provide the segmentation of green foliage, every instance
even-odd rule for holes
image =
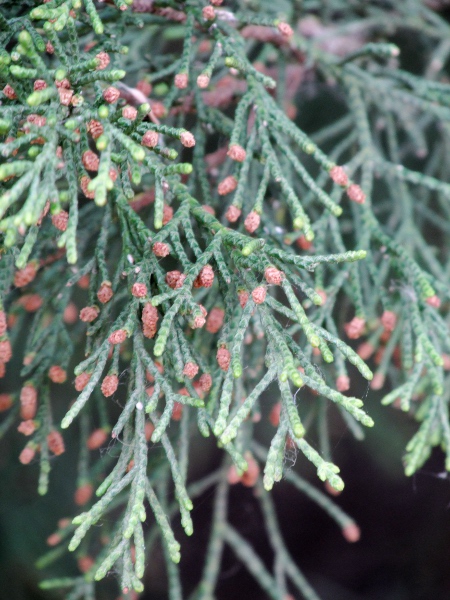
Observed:
[[[68,599],[95,597],[95,584],[116,569],[123,592],[142,592],[145,562],[159,536],[165,551],[171,600],[183,598],[178,568],[181,550],[170,523],[179,518],[186,535],[193,535],[191,514],[196,496],[216,484],[212,529],[201,581],[193,597],[205,600],[213,597],[224,545],[228,544],[272,599],[286,598],[291,587],[310,600],[318,597],[291,558],[279,530],[270,490],[284,477],[328,512],[351,542],[357,538],[357,526],[326,496],[284,466],[287,449],[294,446],[317,470],[317,476],[339,491],[345,486],[332,459],[323,398],[332,401],[358,439],[374,424],[361,399],[345,394],[362,377],[378,390],[389,380],[383,404],[394,404],[420,421],[419,429],[406,448],[405,471],[410,476],[424,464],[434,446],[442,446],[450,469],[449,388],[445,371],[450,351],[447,313],[449,297],[448,257],[449,201],[450,86],[445,81],[449,26],[419,0],[401,3],[287,2],[220,3],[132,0],[55,0],[2,5],[0,20],[0,78],[3,90],[0,108],[0,371],[25,340],[21,389],[1,396],[0,409],[9,411],[0,426],[2,436],[21,415],[21,432],[31,436],[19,460],[40,462],[39,494],[47,493],[51,455],[65,451],[60,429],[79,427],[80,449],[76,502],[87,509],[57,531],[57,538],[80,557],[93,557],[89,570],[78,578],[44,580],[42,588],[69,587]],[[237,481],[255,487],[279,573],[272,574],[241,534],[227,522],[228,487]],[[215,438],[223,453],[222,467],[198,481],[190,481],[191,445],[202,443],[198,435]],[[400,28],[414,33],[424,50],[421,72],[411,73],[394,36]],[[261,443],[257,422],[269,414],[275,430],[267,447]],[[118,458],[91,453],[109,439],[122,441]],[[327,115],[320,130],[312,131],[305,114],[315,121],[315,102],[325,102]],[[74,374],[78,396],[73,403],[55,387]],[[99,553],[100,529],[92,526],[109,520],[109,540]],[[126,390],[121,412],[111,398],[121,384]],[[61,554],[53,550],[39,562],[45,568]],[[364,363],[374,355],[375,373]],[[79,363],[79,347],[85,343],[85,358]],[[356,348],[350,340],[366,339]]]

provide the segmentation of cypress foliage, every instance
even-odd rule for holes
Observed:
[[[197,496],[215,485],[211,531],[202,575],[192,599],[213,599],[224,546],[229,546],[271,599],[291,598],[290,590],[309,600],[319,598],[289,554],[280,531],[270,491],[283,477],[329,513],[350,542],[359,539],[358,527],[331,498],[285,467],[285,456],[293,447],[315,466],[318,478],[339,492],[345,486],[330,449],[326,404],[333,403],[358,440],[374,423],[362,400],[350,394],[365,379],[383,398],[419,422],[404,458],[406,476],[417,472],[436,445],[442,447],[450,471],[449,385],[447,372],[450,367],[448,234],[449,228],[450,85],[445,80],[449,27],[429,2],[291,2],[199,0],[54,0],[2,3],[0,14],[0,375],[6,382],[12,359],[22,362],[22,387],[0,394],[0,436],[17,426],[26,439],[19,461],[39,465],[38,494],[49,491],[51,456],[65,452],[65,429],[76,427],[80,437],[76,502],[83,510],[58,529],[54,539],[79,556],[90,557],[81,576],[43,580],[42,588],[66,588],[68,599],[94,598],[97,584],[114,568],[123,594],[142,591],[145,566],[159,537],[165,552],[170,600],[185,598],[177,565],[183,543],[173,535],[172,523],[180,521],[187,536],[194,534],[191,513]],[[275,558],[274,573],[227,518],[228,487],[239,482],[255,489]],[[223,451],[221,468],[194,482],[189,476],[191,446],[210,436]],[[417,37],[424,50],[420,72],[411,72],[394,37],[400,28]],[[264,446],[257,431],[261,415],[271,422],[272,440]],[[320,130],[314,127],[315,99],[327,108]],[[98,448],[120,440],[120,452],[98,456]],[[47,568],[62,554],[57,548],[38,562]],[[109,540],[99,552],[102,525],[109,522]],[[77,397],[59,391],[64,383]],[[113,397],[123,398],[120,412]]]

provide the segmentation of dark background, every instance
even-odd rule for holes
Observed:
[[[353,544],[346,542],[337,526],[320,508],[285,482],[276,485],[274,495],[282,530],[288,547],[297,563],[323,600],[447,600],[450,596],[450,482],[443,468],[443,455],[438,449],[420,472],[410,478],[404,477],[401,457],[406,443],[417,425],[398,411],[381,407],[371,391],[367,399],[368,410],[378,425],[367,433],[365,442],[355,442],[336,415],[330,414],[336,430],[332,439],[333,457],[341,469],[346,488],[335,501],[358,522],[362,532],[361,540]],[[34,568],[34,561],[47,550],[45,538],[55,530],[57,519],[74,513],[73,494],[75,487],[76,455],[68,438],[68,452],[54,461],[49,495],[41,499],[36,493],[37,465],[23,466],[16,461],[22,442],[20,434],[15,434],[0,444],[0,600],[23,600],[63,598],[63,594],[38,591],[37,582],[45,576]],[[180,530],[175,534],[183,544],[181,570],[185,590],[189,592],[198,580],[208,536],[213,492],[209,491],[196,500],[193,515],[195,531],[188,543]],[[252,490],[239,484],[231,489],[229,519],[247,540],[251,542],[269,566],[272,560],[259,509]],[[219,600],[237,597],[253,600],[266,600],[266,596],[231,552],[226,551],[216,595]],[[147,571],[145,600],[164,600],[165,575],[161,551],[157,547]],[[74,558],[66,555],[53,565],[51,574],[77,574]],[[209,452],[197,453],[198,470],[207,470],[220,458],[217,452],[212,446]],[[294,468],[320,488],[321,484],[304,458],[299,455]],[[117,594],[112,575],[104,598],[116,598]]]

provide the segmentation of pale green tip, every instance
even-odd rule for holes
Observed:
[[[304,384],[304,382],[300,375],[297,373],[295,372],[291,374],[290,378],[293,383],[299,388],[303,386]]]
[[[274,481],[273,479],[266,476],[265,476],[263,480],[263,485],[265,490],[267,491],[271,491],[273,487],[274,483]]]
[[[236,379],[241,377],[242,375],[242,368],[239,364],[239,366],[234,368],[233,371],[233,377]]]
[[[296,438],[301,438],[305,435],[305,431],[304,427],[300,424],[296,424],[293,429],[293,432]]]
[[[320,344],[320,340],[318,336],[314,334],[309,337],[309,341],[312,347],[319,347]]]
[[[74,420],[70,417],[66,416],[67,417],[64,417],[61,423],[61,428],[64,429],[68,428],[72,422]]]
[[[301,218],[300,217],[296,217],[293,222],[294,228],[294,229],[298,230],[302,230],[304,226],[304,220]]]
[[[345,486],[343,480],[339,478],[339,480],[332,483],[328,480],[331,486],[331,487],[337,491],[342,492]]]

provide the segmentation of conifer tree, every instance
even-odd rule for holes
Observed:
[[[142,593],[145,567],[158,543],[164,548],[170,600],[187,598],[178,569],[185,536],[195,535],[191,515],[197,497],[214,488],[214,508],[202,575],[190,599],[213,599],[225,545],[231,549],[270,599],[319,598],[290,555],[280,531],[271,490],[283,477],[327,512],[350,542],[358,540],[359,527],[329,496],[284,463],[291,448],[315,465],[318,479],[337,492],[345,487],[329,443],[328,418],[337,412],[358,440],[374,422],[362,400],[351,392],[367,380],[372,390],[383,390],[383,401],[418,421],[403,460],[407,477],[422,467],[434,446],[442,447],[450,471],[449,377],[449,222],[450,90],[445,69],[450,52],[449,25],[439,14],[440,2],[407,1],[229,0],[27,0],[0,4],[0,378],[0,436],[22,435],[24,448],[16,459],[36,471],[38,494],[58,494],[51,477],[52,456],[65,454],[66,431],[74,428],[78,454],[77,481],[72,482],[78,511],[49,537],[50,552],[37,562],[45,571],[42,588],[61,588],[68,600],[95,598],[104,578],[115,572],[123,599]],[[237,483],[254,488],[274,557],[272,570],[227,517],[229,488]],[[221,450],[221,466],[199,479],[191,477],[193,449],[211,447],[207,437]],[[54,577],[51,566],[67,549],[78,557],[79,576]],[[415,37],[423,50],[420,66],[411,70],[399,30]],[[175,537],[173,524],[181,523],[184,533]],[[260,435],[262,420],[271,437]]]

